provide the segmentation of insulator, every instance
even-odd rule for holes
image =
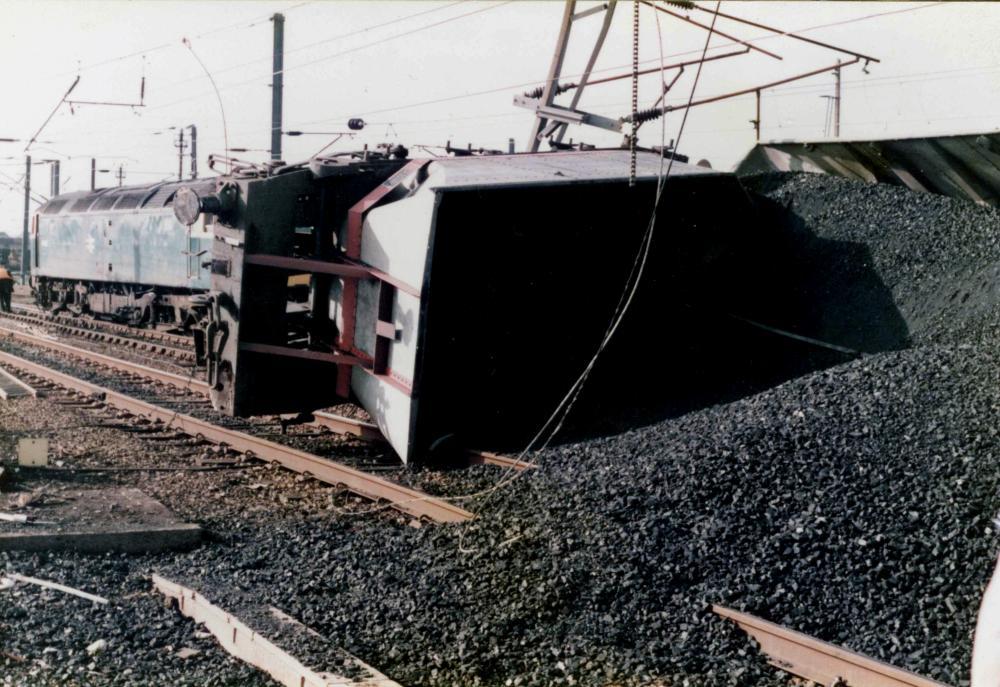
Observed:
[[[365,124],[364,120],[360,118],[350,118],[347,125],[350,130],[360,130],[364,128]]]
[[[662,108],[655,107],[640,111],[623,117],[621,121],[630,123],[634,122],[638,124],[657,119],[663,115]]]

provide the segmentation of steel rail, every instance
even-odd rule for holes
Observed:
[[[756,640],[772,665],[785,671],[823,685],[847,684],[853,687],[948,687],[941,683],[803,634],[751,615],[714,604],[711,610],[718,615],[731,620]]]
[[[200,393],[208,397],[209,385],[205,382],[191,377],[165,371],[102,354],[15,330],[0,325],[0,336],[18,340],[28,344],[67,354],[122,371],[137,375],[182,389]]]
[[[537,468],[537,464],[528,461],[506,456],[488,451],[468,450],[466,454],[470,465],[489,464],[513,469],[519,472],[524,470]]]
[[[29,316],[35,316],[47,322],[59,323],[84,329],[103,330],[122,334],[153,342],[164,343],[168,342],[180,345],[186,345],[191,341],[189,336],[171,333],[154,329],[145,329],[118,323],[99,320],[73,317],[62,314],[52,313],[37,307],[28,306],[23,304],[13,304],[13,310]]]
[[[209,385],[201,380],[135,363],[11,329],[0,325],[0,340],[3,336],[73,356],[107,367],[139,376],[209,397]],[[383,443],[386,439],[376,424],[319,410],[308,413],[313,418],[308,424],[328,429],[337,434],[351,436],[363,441]],[[522,470],[538,467],[533,463],[486,451],[468,450],[469,465],[490,464]]]
[[[186,434],[224,445],[260,460],[276,462],[293,471],[309,475],[325,483],[343,487],[356,494],[377,502],[387,502],[391,507],[414,517],[440,523],[461,522],[472,518],[473,514],[446,501],[376,476],[328,460],[318,456],[238,431],[225,428],[185,414],[154,405],[125,394],[111,390],[5,352],[0,352],[0,361],[77,392],[98,398],[111,405],[132,414],[160,421]]]
[[[102,339],[110,343],[167,355],[177,358],[196,358],[193,350],[189,348],[179,348],[168,343],[163,338],[147,338],[137,333],[129,335],[116,334],[112,331],[103,331],[99,328],[86,328],[60,321],[61,318],[49,318],[39,315],[16,313],[3,313],[2,317],[21,322],[54,328],[89,340]],[[188,340],[186,344],[190,345],[192,341]]]

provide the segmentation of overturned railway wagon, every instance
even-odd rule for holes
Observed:
[[[86,221],[52,205],[72,205],[87,196],[61,196],[42,209],[36,227],[36,284],[51,291],[53,283],[85,285],[90,300],[97,282],[126,289],[141,283],[172,297],[181,285],[199,295],[200,323],[214,405],[233,415],[310,411],[352,396],[363,405],[404,461],[447,460],[459,446],[514,446],[538,429],[594,354],[623,298],[622,285],[640,267],[644,279],[629,314],[595,370],[584,401],[600,409],[646,397],[686,399],[776,353],[721,317],[706,317],[704,303],[736,303],[755,272],[744,257],[754,242],[754,207],[734,176],[676,162],[655,214],[657,179],[667,163],[652,153],[639,154],[636,185],[628,184],[628,151],[594,151],[411,160],[389,155],[345,155],[199,183],[153,187],[128,211],[115,203]],[[98,194],[107,198],[141,193],[133,189]],[[649,226],[654,228],[646,258],[642,249]],[[181,223],[164,216],[168,207]]]

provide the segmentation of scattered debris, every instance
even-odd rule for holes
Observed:
[[[343,677],[327,672],[319,673],[303,665],[299,660],[256,632],[239,619],[214,605],[198,592],[154,574],[152,580],[155,588],[165,596],[175,600],[181,613],[204,625],[217,639],[222,647],[232,655],[264,671],[281,684],[292,687],[399,687],[398,683],[391,681],[375,671],[376,677],[361,680],[350,677]],[[287,623],[302,625],[279,611],[277,617]],[[314,637],[319,635],[306,628]]]
[[[35,585],[40,587],[59,591],[98,603],[105,605],[109,603],[108,599],[90,593],[57,583],[8,572],[5,577],[15,581]]]
[[[88,655],[93,656],[104,651],[108,645],[107,641],[103,639],[99,639],[92,643],[86,647],[86,651]]]

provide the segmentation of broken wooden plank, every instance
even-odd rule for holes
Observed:
[[[64,585],[57,583],[9,572],[3,575],[7,578],[19,582],[30,584],[44,588],[51,589],[82,598],[101,604],[109,604],[108,599]]]
[[[400,687],[392,681],[367,681],[338,676],[331,673],[319,673],[305,666],[298,660],[253,630],[237,618],[218,607],[193,590],[154,574],[152,580],[155,588],[166,597],[176,600],[181,613],[201,624],[216,637],[222,647],[232,655],[265,672],[278,682],[289,687]]]
[[[719,616],[730,619],[756,640],[772,665],[785,671],[828,687],[844,684],[854,687],[948,687],[941,683],[795,631],[765,620],[721,606],[715,605],[712,610]]]
[[[155,526],[113,531],[18,532],[0,532],[0,551],[41,551],[68,550],[83,553],[102,553],[111,551],[127,553],[146,553],[167,550],[182,550],[192,548],[200,542],[202,535],[202,528],[197,524],[178,523],[164,526]],[[39,523],[39,525],[47,525],[52,523]]]
[[[345,655],[348,661],[356,667],[367,673],[367,678],[360,683],[374,687],[399,687],[398,683],[390,679],[378,670],[342,649],[338,651]],[[282,623],[293,626],[317,638],[323,638],[320,634],[300,621],[277,608],[272,606],[269,609],[272,616]]]

